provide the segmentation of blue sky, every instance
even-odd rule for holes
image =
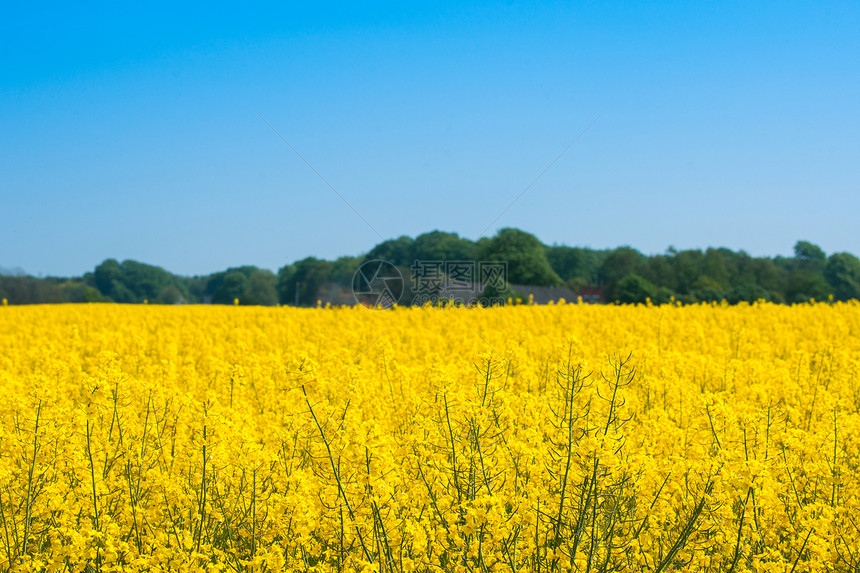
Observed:
[[[474,239],[509,225],[532,232],[544,242],[604,248],[627,244],[651,254],[675,248],[724,246],[758,255],[789,254],[796,239],[810,240],[828,251],[860,252],[860,33],[860,3],[701,3],[697,2],[619,3],[247,3],[243,5],[152,3],[72,2],[4,7],[0,35],[0,266],[46,275],[80,275],[108,257],[142,260],[181,274],[202,274],[245,263],[273,269],[309,255],[326,258],[361,254],[383,239],[441,229]],[[332,191],[259,117],[263,116],[337,191]],[[530,183],[591,123],[591,128],[523,195]]]

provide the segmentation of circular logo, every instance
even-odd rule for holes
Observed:
[[[404,290],[404,282],[401,272],[395,265],[383,260],[372,260],[361,263],[353,277],[352,284],[353,293],[357,303],[367,307],[387,309],[395,305],[400,299]]]

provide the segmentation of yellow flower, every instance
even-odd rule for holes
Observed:
[[[740,539],[741,564],[766,572],[796,570],[820,572],[839,567],[834,558],[860,545],[856,527],[860,422],[856,411],[860,303],[713,305],[677,306],[514,305],[488,309],[398,308],[383,314],[325,305],[325,310],[247,307],[236,317],[227,308],[102,305],[18,307],[0,317],[0,510],[18,530],[0,538],[0,555],[21,555],[25,526],[30,527],[21,570],[225,571],[238,565],[257,570],[495,570],[508,568],[515,553],[518,569],[586,569],[590,555],[606,555],[607,544],[635,548],[638,565],[623,555],[605,568],[654,568],[682,535],[688,536],[675,558],[692,569],[728,570]],[[570,538],[582,530],[576,556]]]

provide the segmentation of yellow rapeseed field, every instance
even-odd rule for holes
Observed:
[[[860,304],[760,305],[645,306],[527,305],[488,309],[401,308],[392,310],[92,305],[0,307],[0,570],[41,571],[667,571],[860,571]]]

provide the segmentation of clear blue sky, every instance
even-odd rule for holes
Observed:
[[[365,252],[382,239],[442,229],[475,239],[597,116],[601,117],[486,233],[511,225],[536,234],[543,242],[604,248],[628,244],[649,254],[675,248],[724,246],[758,255],[789,254],[796,239],[810,240],[828,251],[860,251],[860,2],[775,2],[497,3],[247,3],[240,5],[72,1],[53,4],[9,3],[0,23],[0,266],[37,274],[80,275],[107,257],[142,260],[181,274],[202,274],[245,263],[273,269],[309,255],[327,258]],[[369,223],[368,227],[256,114],[263,116]]]

